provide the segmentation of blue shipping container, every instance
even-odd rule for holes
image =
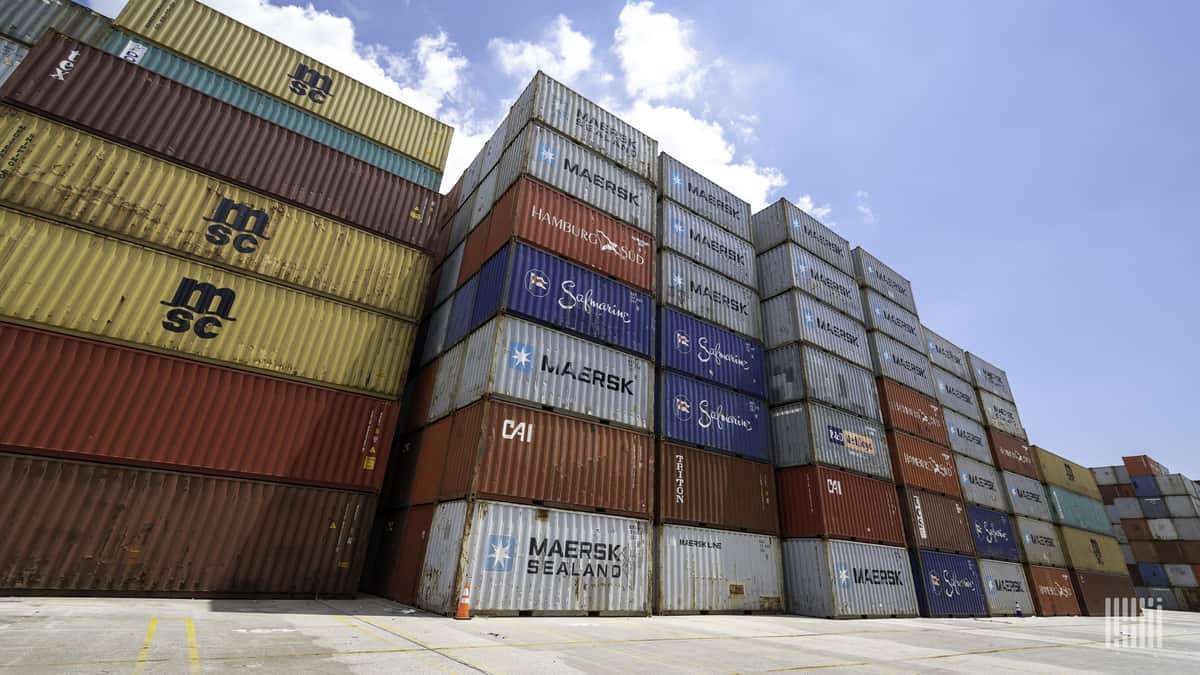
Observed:
[[[447,351],[452,347],[469,332],[478,287],[479,275],[477,274],[470,279],[459,288],[452,297],[452,303],[442,350]]]
[[[1170,581],[1165,569],[1164,565],[1157,563],[1151,563],[1139,562],[1137,566],[1139,574],[1142,578],[1143,582],[1148,586],[1170,586]]]
[[[769,462],[769,421],[765,402],[715,385],[667,371],[661,371],[659,375],[659,405],[658,418],[659,432],[663,438],[741,456],[758,461]]]
[[[917,589],[918,602],[922,616],[937,617],[988,616],[985,592],[976,560],[968,556],[940,553],[922,550],[910,550],[910,559],[913,565],[915,585]]]
[[[661,307],[659,313],[659,338],[657,359],[660,365],[689,375],[748,393],[759,398],[766,398],[764,356],[762,346],[756,341],[669,307]]]
[[[1168,506],[1163,498],[1140,498],[1142,514],[1144,518],[1148,519],[1167,518],[1171,517]]]
[[[967,510],[977,555],[981,558],[1010,561],[1017,561],[1019,557],[1018,543],[1012,521],[1009,514],[977,506],[968,506]]]
[[[504,247],[483,264],[477,276],[479,280],[470,326],[471,331],[486,322],[496,311],[500,304],[504,289],[504,282],[507,266],[509,247]]]
[[[1161,497],[1162,493],[1155,476],[1132,476],[1131,480],[1134,492],[1137,497],[1143,497],[1147,498],[1156,497]]]

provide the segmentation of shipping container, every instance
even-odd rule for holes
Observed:
[[[429,422],[442,418],[462,406],[458,405],[459,384],[464,368],[464,362],[468,348],[467,342],[461,342],[439,358],[431,398],[427,420]]]
[[[57,34],[29,52],[27,68],[10,80],[1,92],[6,100],[173,161],[393,239],[425,250],[430,247],[441,199],[436,192],[211,97],[99,50]],[[69,58],[74,64],[68,76],[45,83],[43,74]],[[283,206],[269,208],[251,202],[249,207],[286,216]],[[226,224],[238,229],[238,221]]]
[[[97,44],[111,29],[111,19],[70,0],[7,0],[0,8],[0,33],[29,46],[37,44],[44,34],[51,30],[66,34],[90,44]]]
[[[393,445],[386,478],[381,494],[380,510],[398,510],[408,506],[438,502],[439,492],[438,487],[445,469],[446,445],[449,439],[451,426],[450,418],[444,418],[414,433],[397,438]]]
[[[886,434],[895,477],[898,484],[910,486],[960,499],[962,494],[953,454],[950,450],[915,436],[896,431],[891,431]]]
[[[445,470],[435,481],[435,490],[441,501],[470,497],[649,518],[652,510],[653,491],[654,446],[652,438],[646,434],[486,398],[454,413],[448,440],[436,447],[445,457]]]
[[[474,316],[480,277],[476,275],[460,286],[453,296],[451,301],[445,303],[443,307],[449,306],[449,311],[447,315],[442,344],[442,350],[447,349],[455,345],[469,333],[472,327],[472,320]]]
[[[776,475],[779,493],[782,537],[826,537],[903,546],[905,542],[902,519],[894,486],[890,483],[845,472],[818,466],[798,466],[778,470]]]
[[[1048,451],[1035,445],[1033,449],[1040,476],[1047,484],[1060,486],[1097,501],[1101,499],[1100,493],[1092,472],[1084,466]]]
[[[1110,522],[1101,502],[1073,493],[1055,485],[1046,485],[1046,492],[1050,502],[1055,523],[1087,530],[1106,535],[1111,535],[1112,531]]]
[[[1035,610],[1028,582],[1024,568],[1018,563],[982,559],[978,562],[985,590],[988,609],[991,616],[1031,616]]]
[[[1026,568],[1038,616],[1080,616],[1080,609],[1070,574],[1067,570],[1027,564]]]
[[[1170,518],[1170,513],[1164,498],[1157,497],[1151,498],[1139,498],[1140,508],[1141,512],[1145,518]]]
[[[1135,591],[1140,599],[1144,599],[1146,609],[1161,609],[1172,611],[1180,609],[1179,600],[1173,591],[1176,589],[1157,587],[1141,587],[1135,586]]]
[[[877,379],[877,385],[884,422],[887,428],[899,430],[919,436],[940,445],[949,446],[946,423],[942,411],[942,407],[932,398],[883,377]]]
[[[973,557],[929,551],[910,549],[909,554],[912,562],[918,602],[922,616],[931,617],[984,617],[988,615],[985,593],[977,562]]]
[[[788,612],[795,614],[828,618],[908,617],[917,616],[918,610],[911,567],[905,548],[823,539],[785,539],[782,543]]]
[[[390,398],[399,398],[415,334],[413,324],[183,259],[124,242],[0,209],[0,239],[11,254],[0,262],[0,318],[151,349]]]
[[[1092,468],[1091,470],[1096,481],[1099,486],[1113,486],[1124,483],[1128,483],[1130,480],[1121,480],[1118,476],[1118,470],[1125,467],[1110,466],[1106,467],[1100,467]]]
[[[1129,541],[1128,537],[1125,534],[1123,527],[1118,523],[1113,525],[1114,536],[1119,540],[1117,541],[1124,543]]]
[[[1178,608],[1182,610],[1196,611],[1200,611],[1200,589],[1174,587],[1171,590],[1175,596]]]
[[[663,247],[674,251],[745,286],[757,288],[755,253],[750,243],[685,209],[673,201],[663,200],[659,206],[659,234]]]
[[[960,500],[910,488],[898,487],[907,540],[910,547],[974,555],[970,525],[965,507]]]
[[[1196,576],[1191,566],[1184,564],[1165,564],[1164,569],[1172,587],[1194,588],[1198,586]]]
[[[1136,564],[1137,560],[1134,553],[1131,545],[1121,543],[1119,546],[1123,557],[1127,565]]]
[[[375,557],[368,559],[368,568],[364,574],[364,588],[369,592],[403,604],[411,605],[415,602],[425,550],[436,505],[427,504],[376,516],[375,524],[379,534]]]
[[[868,335],[872,364],[876,374],[896,381],[929,397],[935,396],[936,388],[931,367],[927,358],[921,353],[910,348],[880,332],[872,331]]]
[[[654,373],[648,361],[529,322],[510,317],[499,317],[482,326],[464,343],[463,363],[472,367],[463,367],[455,392],[454,407],[460,408],[488,394],[550,408],[563,412],[585,415],[647,431],[652,429]]]
[[[865,329],[863,325],[800,291],[794,289],[761,303],[762,307],[762,331],[765,344],[770,349],[794,342],[810,343],[864,368],[872,368],[872,362]]]
[[[783,577],[779,537],[760,534],[743,533],[676,525],[663,525],[658,529],[659,545],[656,561],[656,584],[655,611],[662,614],[752,612],[783,612]]]
[[[944,408],[951,409],[964,415],[977,422],[982,422],[983,418],[979,406],[979,402],[974,389],[969,383],[935,366],[932,370],[936,398],[943,404]]]
[[[845,239],[785,198],[780,199],[752,216],[754,235],[751,240],[760,254],[786,241],[793,242],[820,257],[848,275],[854,275],[854,267],[849,242]]]
[[[1115,602],[1125,599],[1135,599],[1136,595],[1129,576],[1125,573],[1115,574],[1107,574],[1083,570],[1071,570],[1071,576],[1078,601],[1084,615],[1098,617],[1112,613],[1107,604],[1110,598]]]
[[[765,401],[670,371],[660,371],[658,379],[658,432],[662,438],[698,447],[709,448],[759,461],[770,462],[770,422]]]
[[[996,465],[1001,469],[1037,480],[1041,480],[1035,460],[1033,452],[1024,440],[992,428],[987,428],[987,435]]]
[[[994,468],[964,456],[958,456],[956,460],[958,475],[962,488],[963,497],[965,501],[1001,511],[1011,512],[1000,475]]]
[[[660,367],[671,369],[761,398],[767,395],[764,367],[764,353],[760,343],[668,307],[661,307],[658,314],[658,337],[657,362]]]
[[[0,105],[0,137],[7,141],[0,151],[6,169],[0,182],[0,201],[18,208],[225,267],[409,319],[418,319],[430,268],[429,258],[418,250],[217,180],[205,175],[4,105]]]
[[[1130,540],[1150,540],[1152,537],[1147,520],[1141,518],[1133,519],[1126,519],[1122,518],[1121,525]]]
[[[984,417],[984,421],[986,425],[1022,439],[1027,439],[1027,435],[1022,425],[1015,405],[992,394],[985,390],[979,389],[980,402]]]
[[[753,289],[736,283],[673,252],[663,250],[659,256],[659,299],[665,305],[673,306],[723,327],[759,341],[763,335],[758,295]]]
[[[6,543],[0,550],[0,589],[7,594],[85,593],[89,595],[242,596],[285,595],[314,597],[349,596],[357,590],[376,498],[371,494],[57,459],[4,454],[0,456],[0,512],[6,514]]]
[[[27,56],[28,49],[23,45],[7,38],[0,37],[0,86],[8,81]]]
[[[770,298],[794,288],[799,289],[838,310],[860,323],[865,319],[860,294],[853,278],[812,253],[791,242],[785,242],[759,255],[757,262],[759,284],[758,289],[764,298]]]
[[[1179,535],[1181,540],[1200,542],[1200,518],[1174,518],[1173,522]],[[1193,562],[1200,563],[1200,559],[1188,561]]]
[[[922,360],[928,362],[928,358],[924,356],[925,343],[919,320],[916,315],[869,288],[861,290],[862,303],[865,322],[869,330],[881,332],[900,342],[915,352],[922,355]]]
[[[0,446],[25,453],[377,492],[382,484],[399,408],[392,402],[0,323],[0,362],[6,364],[4,378],[0,378]]]
[[[793,343],[770,351],[766,355],[769,403],[774,406],[807,399],[829,405],[875,421],[882,421],[874,375],[869,371],[808,344]]]
[[[658,480],[657,515],[660,522],[771,534],[779,533],[779,508],[776,492],[774,471],[771,465],[661,441],[658,445]]]
[[[453,614],[464,585],[469,582],[472,615],[515,615],[526,612],[548,615],[644,615],[649,613],[649,568],[651,560],[651,527],[647,520],[486,501],[456,501],[440,504],[435,514],[423,566],[417,605],[427,610],[446,615]]]
[[[770,410],[772,461],[778,467],[812,464],[820,464],[840,468],[890,481],[893,473],[884,432],[879,423],[811,402],[801,402]]]
[[[452,347],[452,345],[446,343],[446,338],[449,332],[449,322],[454,303],[454,295],[442,304],[421,324],[420,348],[418,364],[425,365]]]
[[[994,464],[992,452],[985,429],[977,422],[946,408],[941,408],[946,427],[950,447],[958,453],[987,464]]]
[[[1157,563],[1138,562],[1137,566],[1139,575],[1144,584],[1155,586],[1170,586],[1170,581],[1167,575],[1164,565]]]
[[[1173,495],[1163,498],[1169,513],[1172,518],[1195,518],[1200,517],[1200,499],[1191,496]]]
[[[1138,455],[1134,456],[1126,456],[1121,459],[1130,476],[1151,476],[1166,475],[1170,473],[1165,466],[1159,463],[1146,455]]]
[[[410,156],[439,170],[444,169],[453,132],[452,128],[261,33],[195,0],[131,0],[116,18],[116,25],[215,69],[280,99]]]
[[[1157,542],[1149,541],[1133,541],[1129,545],[1134,558],[1132,563],[1126,560],[1126,564],[1135,564],[1139,561],[1146,562],[1164,562],[1157,549]]]
[[[971,352],[966,352],[968,368],[971,373],[976,387],[999,397],[1011,403],[1014,399],[1006,372],[998,368]]]
[[[1156,476],[1134,476],[1132,479],[1132,485],[1134,492],[1137,497],[1148,498],[1155,498],[1163,496],[1158,484]]]
[[[873,290],[912,314],[917,313],[911,282],[880,261],[861,247],[855,247],[852,252],[856,278],[860,285]],[[921,335],[918,326],[918,339]]]
[[[1060,528],[1061,538],[1069,566],[1073,568],[1111,573],[1119,573],[1125,570],[1126,563],[1115,538],[1069,527],[1065,526]]]
[[[1114,509],[1121,519],[1140,519],[1146,517],[1142,509],[1141,500],[1134,498],[1116,498],[1113,502]]]
[[[413,431],[425,425],[429,417],[429,413],[438,372],[438,362],[435,362],[419,370],[408,382],[401,403],[401,417],[398,430],[406,432]]]
[[[1156,540],[1161,540],[1165,541],[1176,540],[1180,538],[1173,520],[1168,518],[1160,519],[1148,519],[1147,524],[1151,532],[1152,537]]]
[[[458,287],[458,277],[464,253],[464,248],[460,246],[454,249],[441,263],[433,277],[438,281],[434,285],[432,302],[427,303],[428,308],[439,305],[451,296]],[[500,274],[504,273],[502,268]]]
[[[927,327],[922,325],[921,329],[925,344],[927,354],[932,364],[964,380],[972,380],[967,367],[965,352],[961,348],[942,337]]]
[[[1163,476],[1157,476],[1155,480],[1159,488],[1161,494],[1165,496],[1180,495],[1185,495],[1200,498],[1200,489],[1195,482],[1180,474],[1172,474]]]
[[[1101,501],[1107,505],[1111,505],[1115,499],[1120,498],[1134,497],[1132,485],[1098,485],[1101,496]]]
[[[750,205],[746,202],[664,152],[659,154],[659,183],[664,197],[680,204],[747,242],[752,242]]]
[[[1053,520],[1048,498],[1042,484],[1036,480],[1006,471],[1002,471],[1001,476],[1006,488],[1012,514],[1048,521]]]
[[[967,506],[967,513],[976,553],[980,558],[985,558],[1012,561],[1018,561],[1021,557],[1013,519],[1006,513],[977,506]]]

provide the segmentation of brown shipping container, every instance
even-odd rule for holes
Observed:
[[[487,219],[472,229],[463,242],[463,255],[459,270],[459,275],[455,287],[460,287],[472,276],[477,273],[489,256],[487,249],[488,242]]]
[[[950,447],[948,433],[940,405],[936,400],[886,378],[876,377],[881,406],[886,428],[902,431],[922,437],[944,447]]]
[[[364,578],[363,586],[367,591],[394,601],[410,605],[414,604],[421,573],[427,541],[436,505],[428,504],[392,512],[379,514],[376,519],[378,535]]]
[[[781,537],[825,537],[899,546],[905,546],[904,530],[895,488],[893,484],[842,471],[816,466],[797,466],[777,470],[777,482],[780,505]]]
[[[1100,485],[1101,501],[1105,504],[1109,505],[1113,504],[1116,498],[1133,498],[1135,495],[1132,489],[1132,485],[1124,484],[1116,485]]]
[[[1138,566],[1136,565],[1127,565],[1126,568],[1129,574],[1131,580],[1134,586],[1145,586],[1144,580],[1141,578]]]
[[[1146,519],[1138,518],[1140,519],[1121,519],[1121,526],[1127,537],[1131,542],[1137,540],[1152,540],[1153,537]]]
[[[1129,576],[1122,574],[1109,574],[1079,570],[1071,570],[1071,575],[1078,602],[1084,614],[1088,616],[1106,616],[1106,598],[1136,598],[1132,582]]]
[[[1155,541],[1153,544],[1157,560],[1144,560],[1138,558],[1139,561],[1152,562],[1156,561],[1166,564],[1187,564],[1190,562],[1185,553],[1184,549],[1179,541]]]
[[[455,412],[447,447],[446,465],[439,492],[442,501],[470,496],[490,499],[648,518],[652,512],[653,438],[649,435],[487,398]]]
[[[916,548],[975,555],[969,519],[962,501],[920,490],[900,487],[898,491],[909,545]]]
[[[732,456],[663,442],[658,447],[659,492],[657,496],[658,516],[661,522],[770,534],[779,534],[779,507],[776,494],[774,470],[771,465]]]
[[[961,488],[952,451],[915,436],[896,431],[888,431],[887,436],[888,446],[891,456],[893,470],[897,483],[955,497],[961,499]]]
[[[1182,550],[1186,563],[1191,564],[1200,564],[1200,541],[1181,541],[1179,544]]]
[[[1131,476],[1152,476],[1165,475],[1170,472],[1161,464],[1146,455],[1140,455],[1136,456],[1127,456],[1122,458],[1123,463]]]
[[[1129,544],[1136,560],[1140,562],[1163,562],[1160,557],[1158,549],[1153,541],[1141,541],[1131,540]]]
[[[6,82],[0,94],[9,101],[203,171],[276,196],[328,216],[425,250],[431,246],[440,198],[437,193],[131,63],[59,34],[53,34],[31,50],[21,67]],[[72,52],[78,52],[69,75],[59,79],[46,77]]]
[[[1026,570],[1032,589],[1032,593],[1037,612],[1040,616],[1076,616],[1081,613],[1070,574],[1066,569],[1027,565]]]
[[[376,497],[369,494],[39,457],[0,454],[0,523],[6,542],[0,549],[0,591],[26,593],[85,592],[91,594],[205,596],[291,595],[296,596],[348,596],[358,587]]]
[[[401,428],[405,431],[413,431],[423,426],[427,421],[434,391],[440,360],[435,360],[417,373],[408,383],[403,412],[405,419]]]
[[[1007,471],[1032,478],[1041,481],[1032,451],[1025,441],[1019,438],[989,427],[986,430],[996,465],[1002,470]]]
[[[380,490],[399,407],[394,402],[22,327],[0,324],[0,363],[6,364],[0,382],[0,444],[24,453],[371,491]]]
[[[404,468],[412,467],[407,475],[398,475],[396,485],[398,489],[397,497],[407,494],[408,498],[406,502],[394,501],[389,493],[382,496],[386,506],[393,508],[411,505],[429,504],[438,501],[438,492],[446,461],[447,449],[451,431],[451,419],[446,417],[422,429],[420,433],[412,436],[401,450],[402,456],[411,457]]]

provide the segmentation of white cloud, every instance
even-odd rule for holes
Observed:
[[[870,195],[867,191],[861,190],[856,191],[856,210],[859,214],[864,225],[874,225],[876,221],[876,217],[869,202]]]
[[[805,194],[794,200],[794,203],[801,209],[810,215],[824,223],[824,219],[831,214],[833,209],[829,203],[819,206],[817,206],[813,197],[809,194]],[[824,224],[832,226],[831,222]]]
[[[493,38],[488,44],[503,72],[522,81],[527,81],[540,69],[555,78],[569,84],[592,67],[593,41],[573,28],[567,16],[559,15],[546,30],[544,42],[512,41],[501,38]]]
[[[699,51],[691,45],[691,27],[689,22],[682,21],[670,13],[654,11],[654,3],[649,1],[626,4],[620,12],[614,36],[614,48],[625,74],[625,90],[634,99],[650,101],[662,100],[677,96],[691,100],[699,93],[705,72]]]

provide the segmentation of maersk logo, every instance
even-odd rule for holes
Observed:
[[[931,355],[937,354],[957,364],[962,365],[962,360],[956,353],[942,347],[931,340],[929,343],[929,351]]]
[[[967,403],[972,403],[973,399],[970,395],[956,388],[953,384],[949,384],[944,381],[940,381],[939,383],[941,390],[949,395],[959,399]]]
[[[804,322],[810,326],[815,325],[816,327],[851,345],[857,346],[859,338],[840,327],[833,324],[820,317],[815,316],[810,310],[804,309],[803,314]]]
[[[1017,498],[1038,503],[1042,503],[1042,499],[1041,495],[1035,492],[1015,487],[1011,487],[1010,491],[1013,496]]]
[[[985,379],[994,386],[1000,387],[1004,387],[1004,379],[999,374],[986,371],[980,367],[976,367],[976,371],[977,379]]]
[[[967,430],[953,425],[950,425],[949,429],[951,434],[963,439],[975,445],[980,446],[983,444],[983,438]]]
[[[876,306],[874,310],[875,315],[889,322],[901,330],[912,335],[917,335],[916,327],[904,318],[887,310],[887,309]]]
[[[898,354],[893,353],[887,350],[883,350],[882,354],[885,361],[889,360],[894,364],[905,370],[914,373],[922,378],[926,378],[926,370],[918,364],[912,362],[903,356]]]
[[[864,584],[895,586],[902,586],[903,582],[900,572],[895,570],[851,567],[840,562],[837,569],[839,585],[848,585],[852,579],[854,583]]]
[[[844,297],[850,297],[853,291],[836,280],[825,275],[815,268],[811,267],[807,267],[808,276],[815,284],[823,286]],[[802,274],[806,271],[806,266],[801,264],[798,271]]]
[[[321,104],[328,98],[332,97],[332,78],[314,69],[303,63],[299,63],[294,72],[289,77],[289,87],[293,94],[307,98],[314,103]]]
[[[747,265],[744,252],[727,245],[723,242],[711,239],[706,235],[693,229],[686,230],[691,241],[709,250],[720,257],[743,266]],[[681,223],[676,222],[674,230],[679,234],[683,234],[683,227]]]
[[[706,364],[711,362],[718,366],[728,362],[746,371],[750,370],[750,363],[745,359],[735,354],[729,353],[724,351],[719,343],[710,347],[708,342],[708,338],[703,336],[698,339],[698,348],[697,357],[700,362]]]
[[[640,205],[640,195],[633,193],[627,188],[622,186],[600,174],[594,173],[586,167],[576,162],[572,162],[570,158],[563,157],[562,168],[569,173],[611,194],[635,207]],[[543,162],[553,164],[555,157],[553,152],[543,145],[541,150]],[[545,156],[548,151],[551,157]]]
[[[671,284],[672,288],[678,289],[682,290],[686,285],[686,281],[682,275],[678,273],[673,273],[671,279]]]
[[[529,372],[533,370],[535,351],[532,346],[517,342],[511,342],[509,350],[508,365],[510,369],[526,372]]]
[[[961,475],[962,483],[974,485],[993,491],[995,490],[995,482],[985,477],[969,473],[964,471]]]
[[[1028,532],[1025,536],[1026,543],[1036,545],[1055,548],[1056,544],[1055,540],[1051,537],[1043,535],[1036,535]]]
[[[558,158],[556,151],[547,144],[540,144],[538,150],[538,157],[542,162],[554,166]]]
[[[692,414],[692,406],[690,401],[685,395],[676,395],[674,398],[674,416],[677,420],[684,421],[690,421]]]
[[[637,141],[619,128],[589,114],[581,108],[576,111],[575,124],[583,129],[585,136],[598,137],[610,145],[624,152],[630,157],[636,158],[638,150]]]
[[[515,555],[515,538],[505,535],[490,535],[487,544],[487,554],[484,561],[484,572],[512,572]]]
[[[209,223],[204,239],[216,246],[232,245],[234,250],[242,254],[252,254],[257,251],[261,240],[269,240],[267,233],[269,218],[267,213],[248,204],[236,202],[228,198],[222,198],[210,216],[204,217],[204,221]]]
[[[732,204],[709,192],[700,186],[688,181],[687,186],[689,192],[718,210],[732,217],[736,220],[740,220],[741,214]]]
[[[552,363],[549,356],[543,355],[540,364],[541,371],[574,380],[579,383],[594,385],[604,389],[623,393],[629,396],[633,396],[632,388],[633,380],[600,370],[587,365],[577,365],[569,360],[559,363]],[[516,359],[515,355],[511,358]]]
[[[1018,580],[1006,579],[1001,579],[990,576],[986,578],[986,584],[989,591],[994,592],[1001,592],[1022,593],[1024,590],[1023,584]]]
[[[170,300],[161,301],[162,305],[173,308],[168,310],[161,325],[165,330],[175,333],[184,333],[190,330],[201,339],[212,339],[217,338],[223,321],[231,322],[236,320],[231,314],[237,296],[233,289],[219,287],[184,276]]]
[[[743,302],[705,284],[692,281],[688,281],[688,288],[692,294],[701,296],[716,305],[726,307],[743,315],[748,317],[748,307],[747,303]]]
[[[868,274],[872,275],[890,289],[902,295],[907,295],[907,291],[906,287],[878,269],[874,268],[872,264],[868,263],[867,268]]]

